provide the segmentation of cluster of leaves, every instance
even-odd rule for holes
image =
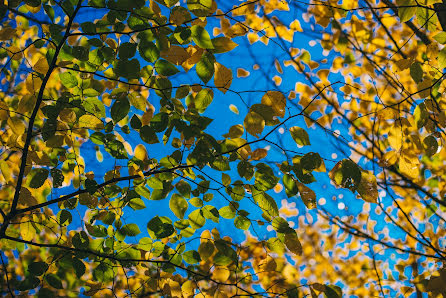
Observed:
[[[375,250],[383,247],[410,255],[397,260],[404,291],[440,293],[444,270],[430,277],[429,264],[446,260],[441,248],[444,232],[437,229],[444,207],[443,129],[446,124],[442,95],[446,51],[438,49],[446,40],[436,16],[439,1],[399,1],[396,6],[386,0],[384,8],[365,1],[369,8],[359,8],[357,1],[329,1],[304,8],[313,28],[321,28],[320,45],[334,57],[315,62],[308,51],[289,46],[300,32],[305,33],[298,20],[282,21],[278,12],[300,9],[299,5],[276,0],[245,1],[231,8],[212,0],[152,0],[148,1],[102,0],[29,0],[0,3],[1,81],[0,115],[1,137],[0,242],[3,276],[0,280],[2,294],[90,296],[160,295],[176,297],[207,296],[298,296],[305,294],[342,297],[341,285],[350,294],[362,296],[391,293],[391,287],[383,286],[378,265],[386,260],[375,256]],[[262,42],[270,47],[274,42],[287,58],[274,64],[280,76],[284,74],[281,64],[292,67],[310,83],[297,82],[294,91],[280,90],[281,76],[274,77],[275,90],[263,91],[247,104],[233,86],[232,65],[223,65],[224,58],[239,50],[238,44]],[[345,220],[317,206],[316,177],[329,177],[334,185],[360,195],[363,210]],[[209,111],[221,94],[232,104],[242,99],[246,109],[234,125],[218,130],[212,126],[219,116]],[[337,153],[354,152],[328,166],[325,151],[311,143],[312,137],[303,124],[322,129],[342,147]],[[379,208],[387,216],[383,221],[401,229],[409,238],[397,241],[370,228],[370,206]],[[294,228],[295,208],[279,201],[278,196],[301,203],[319,219],[314,226],[299,221],[299,229]],[[243,231],[249,231],[243,244],[224,234],[226,222]],[[342,130],[350,139],[342,138],[333,130],[335,117],[348,126]],[[355,251],[367,242],[366,259],[359,253],[347,261],[341,255]],[[390,202],[379,199],[379,187],[389,195]],[[284,153],[272,156],[265,143]],[[410,265],[415,279],[402,277]],[[342,73],[342,81],[332,83],[335,73]],[[237,77],[247,77],[248,71],[238,69]],[[399,42],[410,31],[415,37]],[[409,211],[417,208],[426,211],[411,215]],[[257,233],[264,226],[273,233]],[[405,198],[404,204],[398,202],[398,196]],[[234,104],[231,111],[240,113]],[[337,244],[350,246],[342,250]]]

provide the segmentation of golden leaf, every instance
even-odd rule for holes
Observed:
[[[231,85],[233,77],[232,75],[232,71],[223,65],[217,62],[214,63],[215,70],[214,79],[214,83],[215,85],[221,92],[226,93],[229,88]]]
[[[102,130],[104,127],[103,123],[100,119],[95,116],[91,115],[84,115],[79,118],[79,127],[84,128],[98,130]]]
[[[49,69],[49,65],[48,64],[47,59],[42,57],[34,65],[33,69],[38,72],[42,74],[46,74],[47,73]]]
[[[317,207],[316,200],[316,196],[315,192],[305,185],[303,183],[296,181],[296,184],[298,188],[299,193],[304,203],[308,209],[312,209]]]
[[[246,131],[252,135],[258,138],[260,133],[262,133],[265,125],[265,121],[263,117],[255,112],[251,111],[252,112],[249,112],[245,118],[244,123]]]
[[[273,111],[274,111],[274,115],[281,117],[285,117],[286,99],[285,97],[281,92],[277,91],[267,91],[262,98],[261,103],[268,106],[272,107]]]

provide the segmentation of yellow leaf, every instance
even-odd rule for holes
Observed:
[[[296,181],[296,184],[298,188],[299,193],[304,203],[308,209],[312,209],[317,207],[316,202],[316,196],[315,192],[302,183]]]
[[[251,111],[252,112],[249,112],[245,118],[244,123],[247,132],[254,136],[258,138],[260,133],[262,133],[265,125],[265,121],[264,118],[255,112]]]
[[[282,78],[281,77],[276,75],[276,77],[275,75],[272,79],[274,82],[276,86],[280,86],[282,82]]]
[[[229,109],[234,113],[238,115],[239,114],[239,110],[238,109],[235,105],[231,104],[230,103]]]
[[[11,169],[9,165],[8,165],[6,161],[2,160],[0,160],[0,169],[5,180],[7,183],[11,178]]]
[[[395,151],[389,151],[388,153],[387,151],[381,159],[380,158],[379,165],[382,167],[388,167],[394,164],[397,160],[397,155]]]
[[[399,160],[399,168],[402,173],[410,177],[415,178],[419,176],[419,172],[417,160],[409,157],[405,155],[401,155],[400,159]]]
[[[22,135],[25,131],[25,125],[23,122],[23,121],[16,117],[12,117],[7,120],[8,125],[9,125],[13,132],[17,135]]]
[[[182,285],[181,287],[182,295],[185,297],[193,297],[194,295],[196,286],[194,282],[190,280],[186,280]]]
[[[29,92],[33,94],[35,92],[39,90],[42,84],[42,80],[38,77],[36,76],[28,75],[28,76],[25,83],[26,87],[26,88]]]
[[[23,58],[23,53],[20,48],[14,45],[11,45],[7,50],[9,56],[14,60],[19,60]]]
[[[295,20],[291,23],[289,27],[293,30],[299,32],[303,32],[303,30],[302,30],[300,22],[297,19]]]
[[[227,268],[223,267],[216,267],[213,272],[212,275],[213,279],[214,279],[221,282],[226,282],[228,279],[230,275],[230,271]]]
[[[238,68],[237,71],[237,76],[238,78],[242,77],[246,77],[250,75],[250,72],[242,68]]]
[[[362,171],[361,174],[361,179],[359,184],[357,190],[361,197],[366,201],[372,203],[376,203],[378,198],[378,193],[376,177],[370,172],[368,171]]]
[[[79,127],[84,128],[98,130],[102,130],[104,127],[103,123],[100,119],[95,116],[91,115],[84,115],[79,118]]]
[[[181,65],[187,60],[191,57],[189,52],[182,47],[174,45],[171,45],[168,50],[161,53],[161,57],[172,63],[176,65]]]
[[[25,114],[27,113],[31,113],[33,110],[35,106],[36,100],[36,96],[27,94],[29,95],[27,95],[23,96],[20,101],[17,110],[17,112]]]
[[[214,39],[213,38],[212,43],[215,49],[214,50],[215,53],[223,53],[228,52],[232,50],[236,47],[239,46],[229,38],[225,37],[218,37]]]
[[[21,235],[23,240],[29,241],[33,240],[34,236],[36,235],[36,231],[31,222],[28,220],[24,218],[23,220],[25,220],[24,222],[20,223],[20,235]]]
[[[40,58],[34,65],[33,69],[38,72],[42,74],[46,74],[48,72],[49,68],[49,66],[46,58]]]
[[[134,156],[138,159],[142,161],[146,160],[148,157],[147,151],[144,145],[140,144],[136,146],[134,152]]]
[[[400,126],[402,125],[393,125],[389,132],[388,139],[389,143],[391,147],[398,151],[402,147],[403,135],[403,128]]]
[[[214,63],[215,70],[214,79],[214,83],[215,85],[221,92],[226,93],[230,86],[231,86],[232,80],[233,78],[232,71],[223,65],[217,62]]]
[[[286,99],[284,95],[281,92],[277,91],[267,91],[262,98],[261,103],[268,106],[272,107],[273,110],[275,115],[280,117],[284,117],[285,113],[286,103]]]

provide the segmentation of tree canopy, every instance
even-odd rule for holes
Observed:
[[[311,297],[436,296],[446,295],[446,167],[445,130],[446,4],[439,0],[286,0],[252,0],[244,1],[194,0],[1,0],[0,5],[0,225],[0,290],[2,296],[71,297],[278,297]]]

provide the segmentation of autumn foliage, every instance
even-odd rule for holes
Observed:
[[[3,297],[74,297],[83,296],[106,297],[278,297],[311,297],[446,296],[446,182],[445,115],[446,5],[440,0],[317,1],[277,0],[228,1],[212,0],[0,0],[0,258],[0,290]]]

